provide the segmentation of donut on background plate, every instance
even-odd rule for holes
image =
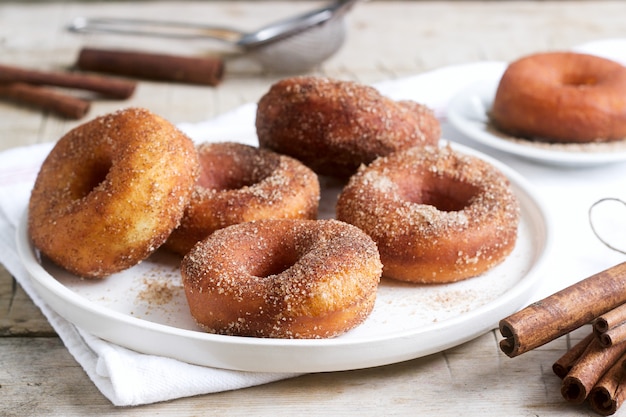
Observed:
[[[543,142],[566,143],[610,142],[626,139],[626,68],[619,63],[601,57],[575,52],[552,52],[534,54],[522,58],[510,64],[505,71],[499,83],[490,113],[490,117],[496,128],[510,135]]]

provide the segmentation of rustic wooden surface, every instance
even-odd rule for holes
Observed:
[[[560,397],[558,379],[551,374],[551,364],[581,333],[563,338],[515,359],[505,358],[496,346],[500,336],[494,331],[461,346],[420,359],[373,369],[309,375],[257,387],[132,408],[115,408],[99,392],[64,347],[42,315],[3,268],[0,277],[0,416],[46,416],[123,415],[128,416],[181,415],[344,415],[505,416],[552,416],[593,415],[587,408],[568,405]],[[368,83],[411,75],[446,65],[487,59],[510,60],[526,53],[568,47],[591,40],[625,36],[626,1],[512,1],[498,2],[459,1],[417,2],[373,1],[357,6],[348,19],[348,38],[340,53],[313,72]],[[46,69],[63,69],[72,65],[81,46],[112,46],[123,39],[117,37],[82,37],[70,34],[62,28],[77,15],[163,17],[252,28],[311,7],[316,2],[195,2],[77,3],[60,1],[56,2],[0,2],[0,53],[3,63]],[[145,106],[176,123],[206,120],[248,102],[255,102],[280,75],[264,73],[248,60],[242,59],[230,64],[224,82],[216,88],[149,82],[142,82],[133,99],[123,102],[101,100],[96,102],[86,119],[129,105]],[[25,107],[0,101],[0,149],[53,140],[83,121],[68,121]],[[132,45],[140,48],[183,53],[202,53],[214,44],[137,40]]]

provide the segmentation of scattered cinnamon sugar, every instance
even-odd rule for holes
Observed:
[[[154,279],[144,278],[143,283],[145,287],[137,295],[137,299],[146,302],[150,305],[164,305],[168,303],[177,295],[182,291],[182,287],[169,281]]]
[[[626,137],[622,140],[607,142],[570,143],[556,143],[522,138],[511,136],[498,130],[491,122],[487,122],[486,127],[487,131],[501,139],[509,141],[513,143],[540,149],[553,151],[577,153],[608,153],[618,151],[626,151]]]

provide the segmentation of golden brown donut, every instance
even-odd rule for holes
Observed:
[[[502,132],[515,136],[544,142],[565,143],[606,142],[626,139],[626,67],[616,62],[600,57],[575,52],[553,52],[536,54],[524,57],[510,64],[505,71],[498,86],[490,116],[493,123]]]
[[[33,244],[54,262],[79,276],[90,278],[101,278],[132,266],[146,258],[162,244],[179,222],[189,201],[198,170],[198,158],[193,142],[170,123],[145,109],[131,108],[97,118],[70,131],[57,142],[40,169],[29,201],[28,228]]]
[[[191,313],[198,324],[206,331],[219,334],[274,338],[330,338],[341,334],[361,324],[372,311],[382,268],[375,243],[364,233],[354,226],[334,220],[269,219],[237,224],[217,231],[196,245],[183,259],[181,266],[182,279]]]
[[[449,148],[426,147],[410,149],[379,158],[367,167],[363,167],[351,179],[340,195],[336,207],[337,219],[353,224],[365,231],[377,243],[384,267],[383,276],[394,279],[422,283],[443,283],[457,281],[479,275],[504,260],[515,246],[519,217],[519,206],[506,177],[492,165],[476,157],[462,154]]]
[[[413,101],[394,101],[383,96],[374,88],[354,82],[311,76],[299,76],[281,80],[273,85],[257,104],[256,127],[260,146],[291,156],[303,162],[319,174],[340,177],[352,175],[360,165],[369,163],[377,157],[399,150],[418,145],[437,145],[441,133],[440,124],[430,109]]]
[[[236,223],[269,218],[290,218],[313,219],[317,217],[320,194],[320,187],[316,173],[295,159],[266,150],[238,143],[222,143],[204,143],[197,147],[200,160],[200,175],[180,225],[170,236],[165,245],[169,249],[182,255],[186,254],[195,244],[216,230]]]

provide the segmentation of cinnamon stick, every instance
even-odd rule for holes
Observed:
[[[620,323],[620,324],[608,329],[607,331],[597,334],[599,340],[601,344],[605,347],[609,347],[616,344],[626,341],[626,323]]]
[[[591,342],[595,337],[595,333],[591,333],[577,343],[556,361],[554,363],[552,367],[553,371],[559,378],[563,379],[569,372],[581,356]]]
[[[605,313],[596,319],[593,326],[595,331],[599,333],[603,333],[616,326],[626,321],[626,304],[623,304]]]
[[[589,394],[589,402],[592,409],[597,413],[606,416],[613,415],[622,404],[626,398],[626,371],[623,366],[623,363],[626,359],[626,355],[622,355],[621,357],[605,374],[592,389]]]
[[[519,311],[500,321],[500,332],[504,338],[500,343],[501,350],[509,357],[514,357],[540,346],[590,322],[597,317],[626,302],[626,263],[622,263],[585,279],[562,290]]]
[[[106,77],[74,73],[66,72],[47,72],[5,65],[0,65],[0,83],[6,84],[15,83],[25,83],[35,85],[42,85],[81,89],[120,99],[126,99],[133,95],[136,86],[136,82],[125,80],[120,80]]]
[[[222,81],[224,70],[224,64],[222,59],[217,57],[189,57],[134,51],[113,50],[92,48],[85,48],[80,51],[76,66],[83,70],[116,74],[151,80],[168,81],[214,86],[218,85]]]
[[[34,86],[22,83],[13,83],[11,84],[0,84],[0,97],[8,98],[14,101],[51,111],[57,114],[70,119],[79,119],[85,115],[90,107],[90,102],[57,92],[49,88]]]
[[[567,400],[574,403],[581,403],[585,400],[592,389],[604,375],[618,360],[626,351],[626,344],[620,344],[607,348],[601,346],[598,339],[593,339],[587,347],[581,356],[563,380],[561,388],[561,394]]]

